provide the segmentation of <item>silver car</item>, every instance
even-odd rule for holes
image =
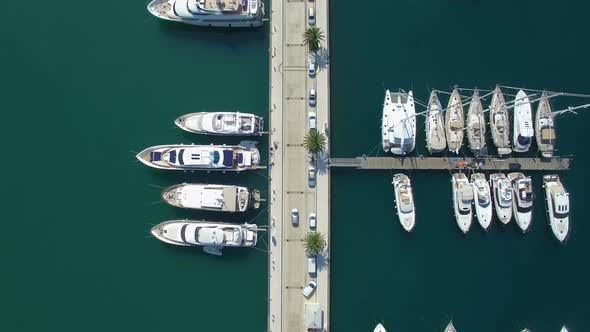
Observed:
[[[309,167],[308,174],[308,185],[310,188],[314,188],[316,185],[316,171],[314,167]]]
[[[303,293],[303,294],[306,298],[310,296],[314,292],[317,287],[317,285],[316,281],[313,280],[308,283],[308,285],[304,288]]]
[[[298,209],[295,208],[291,210],[291,221],[293,225],[293,226],[297,226],[299,223],[299,214]]]
[[[314,107],[315,107],[317,102],[317,98],[316,89],[315,88],[311,88],[309,91],[309,106]]]

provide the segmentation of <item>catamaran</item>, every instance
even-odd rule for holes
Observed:
[[[535,122],[536,138],[539,151],[540,150],[542,157],[549,158],[553,157],[555,149],[556,137],[556,132],[554,122],[554,118],[552,115],[552,109],[546,94],[544,91],[539,102],[535,118]]]
[[[181,246],[202,246],[205,252],[216,255],[222,255],[221,250],[225,247],[252,247],[256,245],[257,239],[257,225],[253,224],[240,224],[222,223],[203,221],[181,220],[172,220],[158,224],[151,229],[151,234],[161,241],[171,244]]]
[[[451,94],[445,116],[446,131],[446,135],[449,151],[458,154],[463,143],[464,135],[464,115],[463,106],[459,92],[459,91],[456,87]]]
[[[501,173],[495,173],[490,175],[490,181],[492,185],[492,190],[494,199],[495,211],[498,218],[504,225],[509,223],[512,217],[512,202],[513,200],[511,183],[505,175]]]
[[[477,218],[479,223],[485,231],[489,228],[492,218],[492,209],[490,189],[489,183],[487,182],[484,173],[475,173],[471,175],[471,181],[473,188],[475,209]]]
[[[236,146],[218,145],[161,145],[150,147],[138,153],[136,157],[144,164],[153,168],[175,170],[196,170],[219,171],[239,171],[264,168],[259,165],[260,159],[260,154],[257,148],[247,145],[245,141]]]
[[[395,174],[393,178],[393,182],[397,213],[401,224],[404,229],[409,232],[413,230],[415,226],[415,210],[413,197],[411,183],[409,177],[403,174]]]
[[[443,151],[446,149],[447,143],[445,135],[445,125],[442,106],[436,91],[433,90],[430,95],[429,101],[427,106],[426,123],[426,140],[429,153],[438,153]]]
[[[530,147],[534,133],[533,126],[531,104],[527,95],[523,90],[519,90],[514,101],[514,115],[513,150],[516,152],[527,152]]]
[[[236,112],[200,112],[187,114],[180,117],[175,120],[176,125],[185,131],[202,134],[215,135],[250,136],[263,134],[263,125],[264,121],[262,117],[252,114]]]
[[[494,144],[497,148],[499,155],[506,155],[511,153],[510,142],[510,125],[509,114],[504,97],[499,86],[497,85],[493,93],[490,108],[490,127]]]
[[[260,204],[260,192],[257,190],[253,190],[243,187],[229,185],[207,184],[189,184],[185,183],[183,184],[175,185],[165,188],[162,193],[163,200],[169,204],[176,207],[201,210],[225,212],[244,212],[252,208],[259,208]]]
[[[415,108],[414,100],[412,90],[407,93],[401,91],[397,93],[391,93],[388,89],[385,95],[385,99],[383,107],[382,122],[382,143],[384,152],[390,151],[394,154],[399,155],[405,155],[414,150],[415,146],[416,129]]]
[[[513,190],[513,212],[517,225],[525,232],[528,230],[531,224],[532,216],[533,194],[532,181],[530,177],[526,177],[523,173],[518,172],[508,173],[508,178],[511,182]]]
[[[556,238],[561,242],[565,240],[569,231],[569,213],[570,211],[569,196],[561,182],[558,175],[545,175],[543,178],[543,186],[545,191],[547,212],[551,229]]]
[[[152,0],[147,7],[148,11],[153,15],[161,19],[199,26],[216,27],[257,27],[262,25],[264,21],[264,3],[260,0]]]
[[[465,174],[461,173],[454,173],[452,177],[454,210],[457,224],[463,233],[466,234],[470,229],[472,221],[472,205],[474,197],[473,194],[473,189]]]
[[[453,325],[452,321],[450,321],[448,325],[446,327],[444,331],[445,332],[457,332],[454,326]]]
[[[483,108],[480,98],[478,89],[476,89],[473,94],[472,100],[469,107],[467,118],[467,136],[470,149],[476,156],[486,155],[486,126]]]

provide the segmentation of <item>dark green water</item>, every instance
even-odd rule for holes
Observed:
[[[550,231],[543,207],[542,173],[532,173],[536,197],[531,231],[523,236],[513,223],[503,228],[496,220],[487,234],[476,223],[467,236],[461,236],[452,213],[450,175],[448,171],[412,173],[417,215],[417,227],[411,235],[403,231],[395,215],[390,171],[335,170],[332,174],[332,326],[334,331],[371,331],[377,322],[383,321],[388,331],[441,331],[451,318],[459,331],[519,331],[526,326],[537,332],[559,331],[563,322],[573,331],[587,331],[590,327],[586,302],[590,295],[589,236],[590,232],[583,206],[589,197],[584,183],[589,183],[588,139],[585,135],[590,114],[558,118],[559,153],[577,155],[573,170],[561,176],[571,195],[571,233],[566,246],[559,245]],[[588,84],[590,47],[581,41],[587,39],[588,28],[585,22],[590,4],[583,1],[401,1],[379,1],[361,11],[353,1],[331,3],[331,89],[332,155],[342,157],[369,154],[380,142],[379,130],[384,88],[413,90],[418,100],[427,101],[429,88],[449,89],[454,83],[466,87],[491,88],[498,82],[508,85],[563,91],[590,92]],[[426,154],[423,118],[419,118],[418,154]],[[587,100],[560,99],[553,104],[557,109]]]

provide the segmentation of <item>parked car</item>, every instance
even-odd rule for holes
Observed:
[[[291,210],[291,221],[293,226],[298,226],[299,222],[299,214],[298,209],[295,208]]]
[[[315,88],[311,88],[309,91],[309,106],[314,107],[315,107],[317,102],[317,98],[316,89]]]
[[[308,282],[308,284],[303,290],[303,295],[306,297],[310,297],[313,293],[317,287],[317,285],[316,281],[312,280]]]
[[[308,257],[308,272],[311,276],[312,275],[316,274],[316,256],[312,256],[314,257]]]
[[[308,62],[308,73],[309,77],[314,78],[316,74],[316,66],[315,59],[312,57],[311,57]]]
[[[308,23],[310,26],[314,26],[316,24],[315,11],[315,7],[312,6],[308,8]]]
[[[316,171],[314,167],[312,166],[310,166],[308,172],[308,185],[310,188],[314,188],[316,185]]]
[[[315,229],[317,226],[317,218],[315,213],[311,213],[309,216],[309,226],[311,229]]]
[[[316,113],[314,112],[309,112],[308,115],[308,120],[309,130],[317,130],[317,122]]]

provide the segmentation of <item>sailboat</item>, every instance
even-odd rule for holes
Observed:
[[[448,325],[446,327],[444,331],[445,332],[457,332],[457,331],[453,325],[452,321],[450,321]]]
[[[484,114],[478,90],[476,89],[473,94],[472,100],[468,110],[467,121],[467,134],[470,150],[477,156],[486,155],[486,127]]]
[[[527,95],[523,90],[519,90],[514,101],[514,117],[513,150],[516,152],[527,152],[530,147],[534,133],[533,126],[531,104]]]
[[[440,101],[438,97],[437,92],[433,90],[430,95],[429,101],[427,106],[426,123],[426,140],[429,153],[436,153],[444,151],[447,145],[445,134],[445,124],[443,114],[443,109]]]
[[[504,97],[499,86],[497,85],[493,92],[490,108],[490,126],[493,142],[497,149],[499,155],[506,155],[511,153],[510,142],[510,124],[508,111]]]
[[[554,118],[552,115],[552,110],[546,93],[543,92],[537,108],[535,119],[536,140],[537,142],[538,148],[543,158],[550,158],[554,155],[556,139],[556,132],[554,122]]]
[[[445,117],[447,142],[449,151],[458,154],[463,143],[464,133],[463,131],[464,127],[464,121],[463,106],[458,88],[455,88],[450,97]]]
[[[386,332],[386,330],[382,324],[380,323],[375,327],[373,332]]]
[[[387,89],[383,106],[382,123],[382,143],[384,151],[389,151],[397,155],[406,155],[415,149],[416,126],[415,107],[412,91],[406,92],[391,93]]]

